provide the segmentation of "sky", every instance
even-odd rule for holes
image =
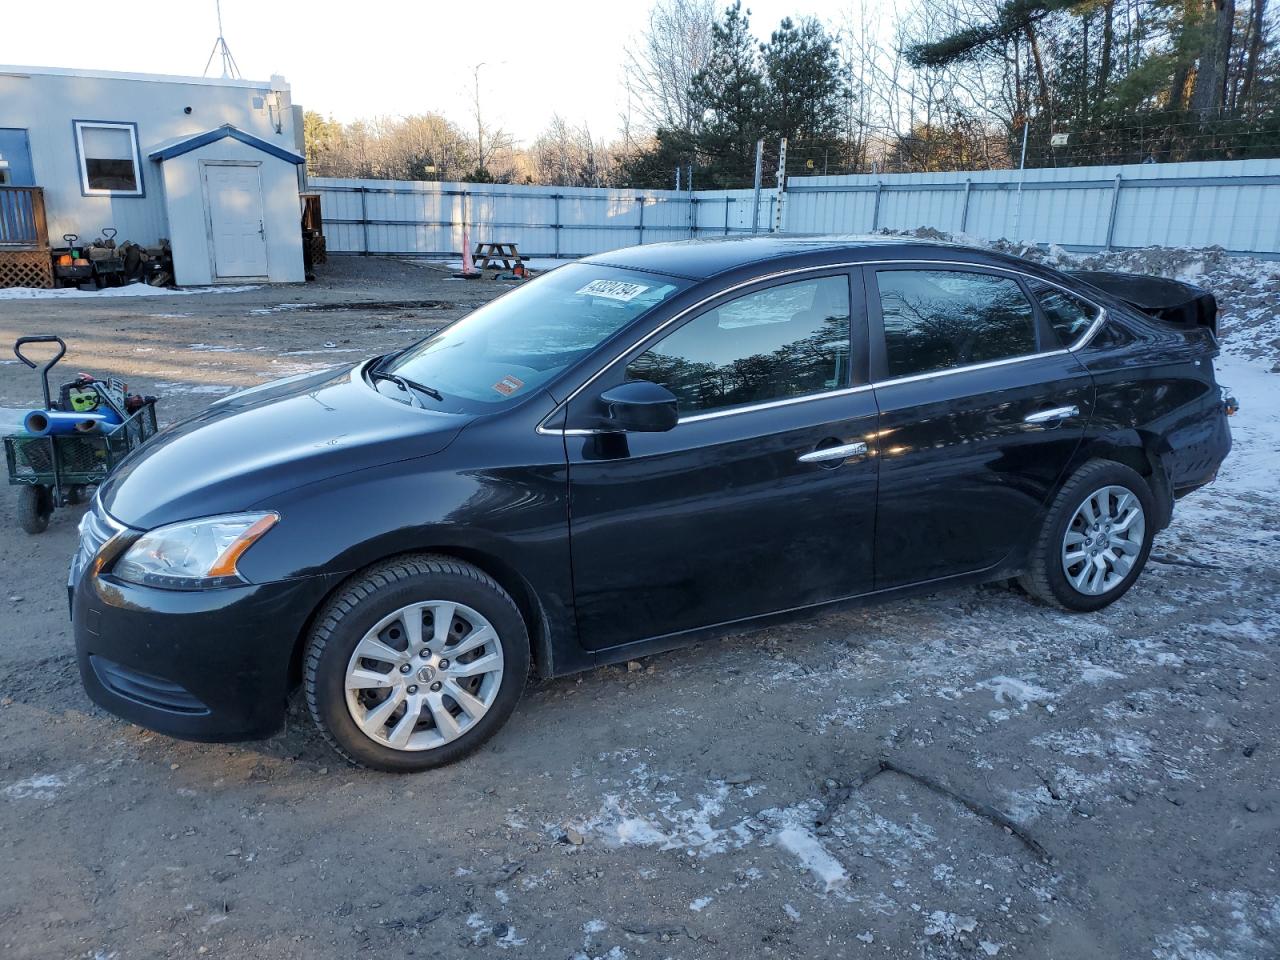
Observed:
[[[526,143],[534,139],[555,113],[608,139],[617,131],[626,102],[621,82],[625,48],[635,44],[647,20],[650,0],[478,0],[470,3],[370,0],[222,0],[223,32],[244,78],[265,80],[279,72],[291,83],[294,102],[341,120],[436,111],[467,127],[472,123],[472,92],[478,63],[483,117]],[[80,24],[53,30],[48,5],[0,0],[0,64],[93,69],[200,76],[218,35],[214,0],[171,0],[139,6],[127,15],[100,15]],[[763,40],[784,16],[814,15],[829,23],[842,22],[863,0],[750,0],[752,31]],[[216,62],[210,75],[222,73]]]

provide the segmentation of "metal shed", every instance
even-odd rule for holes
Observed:
[[[305,280],[301,239],[298,167],[305,162],[300,155],[227,123],[214,129],[180,139],[152,151],[148,156],[159,165],[178,285],[255,282],[301,282]]]

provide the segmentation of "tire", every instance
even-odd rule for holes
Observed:
[[[47,487],[35,485],[25,485],[20,488],[17,512],[19,524],[24,531],[31,535],[40,534],[47,529],[53,510],[52,497]]]
[[[1105,608],[1125,594],[1141,574],[1149,555],[1156,526],[1157,511],[1155,499],[1146,480],[1131,468],[1113,461],[1092,460],[1084,464],[1063,486],[1050,506],[1030,552],[1026,571],[1017,580],[1032,597],[1069,611],[1090,612]],[[1096,516],[1096,526],[1090,526],[1086,511],[1090,509]],[[1140,512],[1136,519],[1126,521],[1135,505]],[[1125,493],[1130,494],[1134,501],[1122,499]]]
[[[352,764],[390,772],[416,772],[455,762],[478,748],[507,721],[524,690],[530,667],[530,645],[526,625],[516,604],[497,582],[475,566],[443,555],[410,555],[379,564],[360,574],[328,601],[316,619],[304,656],[304,694],[312,717],[329,744]],[[414,645],[415,629],[421,630],[421,647]]]

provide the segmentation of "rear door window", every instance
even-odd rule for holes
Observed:
[[[1039,303],[1061,346],[1066,347],[1076,342],[1096,319],[1099,313],[1099,308],[1062,289],[1039,280],[1029,280],[1028,285]]]
[[[876,275],[884,333],[887,376],[893,378],[944,370],[1031,354],[1038,351],[1034,308],[1016,279],[967,270],[877,270]]]
[[[725,303],[690,320],[629,363],[626,370],[627,379],[651,380],[668,388],[679,398],[681,415],[825,392],[850,385],[850,306],[848,277],[841,275],[785,283],[750,293]]]

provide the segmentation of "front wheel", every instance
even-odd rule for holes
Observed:
[[[1155,503],[1148,483],[1131,468],[1111,461],[1096,460],[1086,463],[1063,487],[1050,508],[1029,557],[1027,570],[1018,580],[1026,591],[1040,600],[1073,611],[1091,612],[1107,606],[1124,595],[1138,578],[1148,558],[1154,534]]]
[[[19,524],[26,533],[34,535],[44,532],[47,528],[54,509],[52,495],[48,487],[36,485],[25,485],[20,488],[17,513]]]
[[[420,555],[396,559],[370,569],[331,599],[317,619],[306,653],[304,683],[309,712],[331,745],[352,763],[393,772],[414,772],[450,763],[472,752],[497,731],[510,716],[524,688],[529,669],[529,640],[521,612],[503,588],[477,567],[445,556]]]

